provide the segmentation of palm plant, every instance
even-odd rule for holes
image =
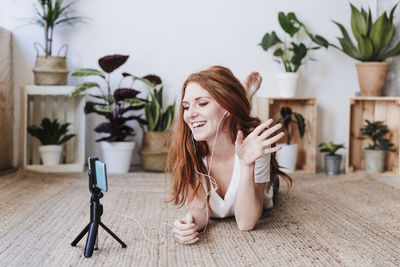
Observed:
[[[304,117],[300,114],[292,111],[290,107],[282,107],[280,111],[281,114],[281,118],[276,122],[278,123],[282,123],[283,126],[285,130],[287,139],[287,144],[289,145],[291,141],[291,138],[292,134],[289,130],[289,127],[290,123],[295,123],[297,124],[297,128],[301,137],[303,137],[305,132],[306,125],[305,124]],[[292,117],[296,118],[294,119],[296,120],[292,120]]]
[[[267,51],[271,48],[276,47],[273,56],[278,58],[276,62],[283,64],[286,72],[297,72],[297,71],[303,62],[306,56],[309,51],[319,49],[322,47],[328,48],[329,43],[326,39],[319,35],[314,35],[310,33],[305,24],[300,21],[293,12],[285,13],[279,11],[278,20],[280,25],[289,38],[286,35],[282,42],[274,31],[265,34],[260,44],[263,49]],[[299,41],[299,36],[301,32],[304,32],[309,38],[314,45],[307,45]],[[286,40],[290,38],[290,41]]]
[[[362,8],[359,11],[354,5],[350,4],[351,8],[351,27],[353,35],[356,40],[357,47],[353,42],[344,26],[336,21],[332,21],[339,27],[343,37],[338,38],[341,48],[331,43],[330,45],[340,50],[349,56],[357,60],[364,61],[385,61],[387,58],[400,55],[400,41],[395,46],[391,45],[395,31],[395,27],[393,22],[394,12],[397,6],[397,4],[392,8],[388,16],[386,12],[383,12],[373,23],[370,8],[368,12]]]
[[[70,16],[70,9],[72,5],[76,3],[76,1],[66,4],[65,5],[63,0],[37,0],[39,4],[39,8],[35,6],[35,15],[31,18],[31,22],[40,26],[44,28],[44,46],[43,48],[46,56],[52,56],[53,32],[56,26],[66,24],[70,25],[77,22],[83,22],[85,17],[75,16]]]
[[[372,122],[368,120],[364,120],[367,124],[363,127],[359,129],[361,129],[362,136],[366,136],[372,140],[372,144],[371,144],[366,148],[364,149],[371,150],[379,150],[395,152],[396,150],[392,148],[395,145],[389,141],[391,140],[384,138],[385,135],[389,133],[389,131],[387,127],[384,123],[383,121],[374,121]],[[362,137],[359,137],[359,139],[363,140],[366,138]]]
[[[324,142],[319,144],[320,152],[324,153],[328,153],[330,155],[336,155],[335,152],[340,149],[343,148],[345,148],[344,144],[335,144],[332,142]]]
[[[27,128],[28,133],[35,137],[39,139],[42,145],[61,145],[71,139],[76,134],[67,134],[70,123],[59,123],[57,119],[52,121],[48,118],[44,118],[41,122],[40,127],[34,125]]]

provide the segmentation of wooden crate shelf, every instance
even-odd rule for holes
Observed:
[[[361,132],[360,128],[365,124],[365,120],[374,121],[384,121],[390,132],[386,137],[393,143],[396,150],[396,152],[387,152],[385,167],[385,172],[378,175],[386,176],[399,175],[399,151],[400,137],[399,133],[400,129],[400,97],[356,97],[349,100],[349,123],[348,144],[346,162],[346,172],[350,173],[364,170],[363,149],[371,143],[370,139],[360,140],[357,138],[361,136]]]
[[[292,139],[291,143],[295,143],[298,144],[298,156],[295,173],[316,173],[316,150],[317,108],[317,102],[315,98],[255,98],[253,102],[254,106],[255,114],[257,116],[263,121],[272,118],[275,122],[281,118],[280,111],[282,107],[290,107],[293,111],[301,114],[305,118],[306,129],[303,138],[301,138],[298,132],[297,127],[294,123],[289,126],[292,133]],[[278,141],[283,143],[287,140],[285,139]]]
[[[85,95],[81,95],[73,97],[67,96],[76,87],[70,86],[25,86],[21,88],[21,120],[19,165],[23,168],[37,171],[48,172],[83,172],[85,163],[85,116],[84,111],[85,99]],[[27,127],[31,125],[40,125],[41,120],[46,117],[53,119],[57,118],[60,121],[70,123],[69,131],[77,135],[64,144],[59,165],[53,166],[46,166],[42,165],[38,149],[40,143],[37,138],[33,138],[27,131]]]

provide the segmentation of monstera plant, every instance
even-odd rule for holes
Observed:
[[[400,42],[393,43],[394,37],[396,30],[393,20],[397,4],[391,9],[388,16],[385,10],[374,22],[369,8],[367,13],[362,7],[360,10],[350,3],[351,11],[351,17],[350,24],[355,44],[343,25],[338,22],[333,21],[339,28],[343,36],[338,38],[340,46],[329,44],[335,47],[347,55],[362,62],[356,64],[361,92],[361,96],[380,96],[385,85],[389,63],[383,61],[389,58],[400,55]]]
[[[276,58],[275,61],[283,65],[285,72],[277,73],[278,84],[280,96],[285,97],[294,97],[299,76],[298,71],[300,67],[304,62],[308,53],[312,50],[319,49],[323,47],[328,48],[329,43],[325,38],[320,35],[316,35],[312,34],[303,22],[298,19],[294,12],[287,13],[279,12],[278,15],[278,21],[284,33],[284,37],[278,37],[278,34],[274,31],[265,34],[260,44],[261,47],[266,51],[273,50],[273,56]]]

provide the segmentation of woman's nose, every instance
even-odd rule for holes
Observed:
[[[192,117],[196,117],[198,114],[197,110],[195,108],[191,107],[190,109],[189,107],[189,116]]]

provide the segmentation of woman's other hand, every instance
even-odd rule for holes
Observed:
[[[193,244],[199,241],[198,232],[198,228],[194,222],[194,218],[192,214],[191,213],[187,213],[186,217],[181,219],[176,220],[173,224],[173,234],[175,239],[179,242],[186,245]]]
[[[253,72],[248,75],[243,83],[243,85],[245,88],[246,89],[248,98],[251,99],[256,92],[260,87],[261,81],[262,83],[262,78],[258,72]]]
[[[247,165],[251,165],[259,158],[265,154],[273,153],[281,149],[281,146],[271,147],[271,145],[284,136],[283,131],[271,137],[269,137],[283,126],[280,123],[268,129],[267,128],[274,120],[270,119],[257,126],[243,141],[243,131],[238,131],[235,143],[235,147],[236,153],[243,162]]]

